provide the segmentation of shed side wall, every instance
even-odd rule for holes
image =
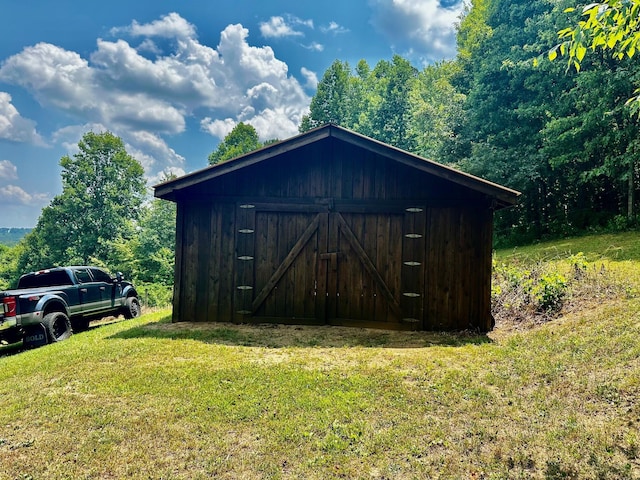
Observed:
[[[426,255],[428,267],[425,271],[426,297],[425,330],[455,330],[475,328],[486,331],[491,329],[490,297],[491,283],[491,266],[492,212],[488,209],[466,208],[429,208],[427,234],[427,251]]]

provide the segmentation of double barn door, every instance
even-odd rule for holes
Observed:
[[[361,205],[324,208],[298,205],[267,205],[239,203],[236,214],[236,251],[234,308],[237,320],[241,321],[371,326],[398,329],[421,329],[424,315],[426,208],[409,205],[373,212]]]

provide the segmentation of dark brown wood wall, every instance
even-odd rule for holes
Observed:
[[[491,327],[490,307],[492,238],[492,214],[489,209],[467,208],[458,207],[454,208],[430,208],[427,231],[426,294],[425,330],[450,330],[474,328],[488,331]]]
[[[486,200],[483,196],[464,187],[430,175],[349,144],[341,143],[334,139],[327,139],[254,165],[228,173],[222,177],[189,189],[179,200],[189,202],[199,197],[207,202],[228,197],[305,199],[330,198],[337,200],[384,200],[427,199],[431,204],[450,205],[452,201],[471,204]]]
[[[327,140],[231,173],[187,192],[179,200],[173,321],[289,321],[295,323],[333,323],[383,327],[437,330],[490,329],[490,291],[492,214],[488,200],[481,195],[354,146]],[[351,267],[338,277],[337,285],[316,286],[318,277],[323,282],[332,260],[330,252],[340,250],[342,268],[348,255]],[[331,295],[353,287],[366,292],[348,302],[333,302]],[[273,277],[276,266],[284,261],[306,233],[305,241],[280,277]],[[375,279],[370,269],[355,257],[364,254],[383,278]],[[409,215],[405,209],[418,206],[420,211]],[[329,297],[327,302],[318,302],[318,295]],[[242,234],[240,230],[253,230],[253,235]],[[365,293],[375,291],[375,299]],[[345,228],[338,233],[338,222]],[[254,308],[255,317],[248,314]]]

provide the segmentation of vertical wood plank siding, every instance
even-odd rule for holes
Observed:
[[[410,167],[357,146],[329,138],[274,157],[190,188],[178,198],[174,321],[271,321],[301,323],[332,323],[393,328],[443,330],[474,328],[491,329],[490,300],[492,213],[489,200],[477,192]]]

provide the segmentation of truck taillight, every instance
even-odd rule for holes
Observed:
[[[11,297],[6,297],[2,298],[2,304],[5,317],[12,317],[16,316],[16,297],[9,296]]]

